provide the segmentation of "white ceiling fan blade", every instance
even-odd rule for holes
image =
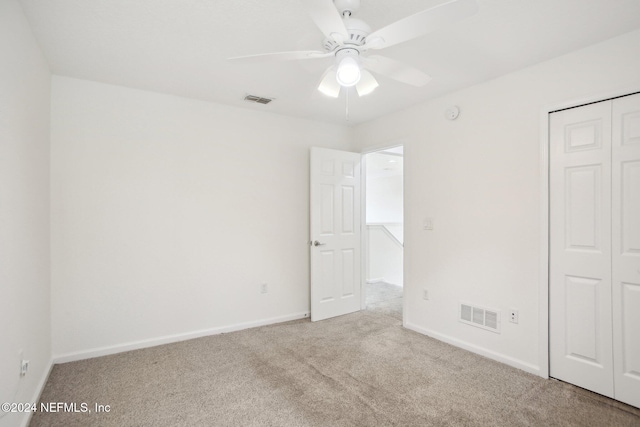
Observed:
[[[341,17],[332,0],[300,0],[303,5],[314,22],[326,37],[340,42],[346,38],[348,33]]]
[[[403,63],[383,56],[374,55],[362,58],[363,64],[369,69],[375,72],[403,83],[418,87],[426,85],[431,79],[428,75],[417,69],[409,66]]]
[[[338,98],[340,91],[341,87],[336,78],[336,70],[333,66],[326,70],[320,83],[318,87],[319,91],[328,96],[334,98]]]
[[[359,96],[364,96],[374,91],[379,85],[376,79],[371,73],[366,70],[362,69],[361,72],[361,80],[357,83],[356,88]]]
[[[386,26],[370,34],[367,38],[366,46],[372,49],[380,49],[395,45],[421,36],[447,26],[452,23],[477,13],[478,8],[476,0],[450,0],[450,1],[407,17]]]
[[[239,61],[251,63],[270,61],[286,61],[308,59],[316,59],[334,55],[334,53],[330,52],[329,53],[321,51],[292,51],[288,52],[282,52],[251,55],[228,58],[231,61]]]

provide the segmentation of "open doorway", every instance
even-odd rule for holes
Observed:
[[[402,321],[403,293],[403,249],[404,239],[403,184],[404,180],[403,147],[399,146],[365,154],[365,231],[366,235],[364,252],[366,257],[365,300],[366,309],[394,317]]]

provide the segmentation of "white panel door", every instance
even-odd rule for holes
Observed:
[[[557,378],[610,397],[614,396],[612,342],[611,259],[611,102],[603,102],[551,114],[550,125],[550,376]]]
[[[613,101],[612,176],[613,201],[612,222],[612,277],[614,366],[615,398],[640,408],[640,94],[617,99]]]
[[[361,272],[360,256],[361,252],[361,181],[360,170],[361,154],[313,147],[311,151],[310,201],[311,273],[311,320],[316,321],[350,313],[360,310],[361,290],[360,278]]]

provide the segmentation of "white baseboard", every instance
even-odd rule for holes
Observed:
[[[383,278],[373,278],[375,279],[370,279],[366,280],[367,285],[368,284],[372,284],[376,283],[385,282],[385,279]]]
[[[522,370],[535,375],[540,376],[541,372],[539,367],[534,365],[509,356],[475,345],[447,335],[423,328],[409,322],[405,322],[404,327],[411,330],[469,351]]]
[[[197,338],[242,330],[262,326],[306,318],[310,317],[308,312],[302,312],[288,315],[225,326],[203,330],[132,342],[116,345],[69,353],[54,356],[53,363],[64,363],[109,355],[134,350],[193,339]]]
[[[48,380],[54,365],[53,359],[49,359],[48,368],[44,372],[37,386],[33,396],[29,402],[33,403],[38,404],[39,401],[45,386]],[[34,412],[28,412],[23,419],[21,426],[23,427],[27,427],[30,423],[33,413]]]

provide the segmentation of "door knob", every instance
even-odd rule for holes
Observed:
[[[319,241],[315,240],[313,243],[313,245],[317,247],[318,246],[322,246],[327,244],[325,243],[320,243]]]

